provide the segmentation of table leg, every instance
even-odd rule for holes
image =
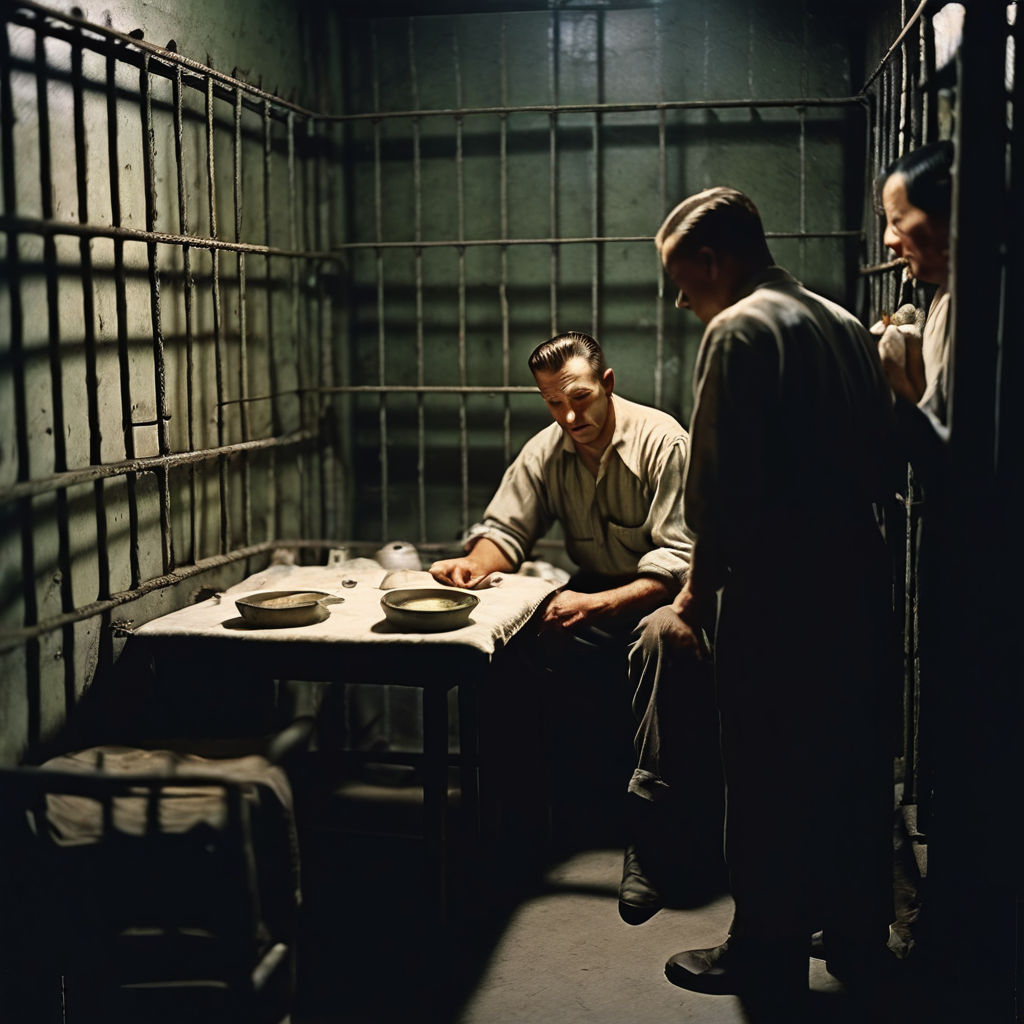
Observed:
[[[443,924],[447,920],[448,878],[447,848],[448,834],[448,736],[447,691],[440,686],[426,686],[423,691],[423,829],[427,852],[429,873],[437,882],[437,910],[439,922]]]

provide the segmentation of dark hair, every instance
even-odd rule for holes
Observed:
[[[588,362],[596,377],[600,379],[607,367],[603,351],[597,341],[589,335],[581,332],[570,331],[557,335],[536,347],[529,357],[528,364],[531,372],[535,374],[539,371],[552,372],[559,370],[573,357],[580,356]]]
[[[880,213],[884,213],[880,200],[882,189],[891,176],[899,174],[904,178],[908,202],[930,216],[949,217],[951,209],[952,187],[952,165],[955,145],[949,140],[941,140],[923,146],[904,155],[891,163],[882,171],[877,180],[877,204]]]
[[[752,265],[771,264],[772,257],[764,235],[763,224],[757,207],[749,197],[737,190],[721,187],[705,192],[679,205],[663,226],[659,235],[669,237],[686,221],[680,238],[672,246],[668,262],[677,256],[692,256],[704,245],[714,250],[729,253],[745,263]],[[701,195],[708,195],[711,199],[699,205],[692,212],[686,213],[687,202],[700,199]]]

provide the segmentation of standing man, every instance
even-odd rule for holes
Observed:
[[[648,691],[634,698],[640,723],[631,752],[626,660],[634,629],[641,617],[672,600],[687,577],[692,544],[684,526],[682,501],[688,442],[686,430],[669,414],[624,399],[614,391],[615,376],[595,338],[569,331],[537,346],[528,363],[554,422],[530,439],[507,470],[481,521],[469,530],[464,556],[435,562],[429,570],[440,583],[471,588],[493,571],[514,572],[556,521],[562,526],[567,551],[580,570],[552,597],[517,638],[522,657],[542,675],[538,700],[546,706],[555,787],[561,789],[567,815],[598,797],[598,817],[607,822],[609,807],[602,801],[602,783],[620,793],[634,767],[644,786],[657,786],[663,771],[661,737],[667,730]],[[642,852],[632,843],[626,854],[619,911],[630,924],[646,920],[662,906],[661,895],[641,867]],[[715,735],[710,679],[705,676],[691,684],[690,722],[675,733],[691,730],[709,745]],[[501,706],[502,734],[511,741],[531,724],[525,720],[512,728],[508,715],[537,715],[526,679],[515,679],[516,693]],[[519,747],[513,747],[505,758],[527,773]],[[661,853],[658,837],[644,835],[650,854]],[[628,797],[635,818],[647,802]],[[692,750],[713,778],[719,769]]]
[[[823,928],[828,970],[851,983],[868,979],[884,960],[891,912],[892,700],[888,688],[889,567],[872,504],[885,498],[884,468],[891,424],[891,402],[871,335],[848,311],[806,289],[772,261],[757,209],[747,195],[719,186],[685,199],[664,221],[655,239],[664,268],[679,291],[676,306],[693,311],[706,327],[696,362],[690,460],[685,482],[685,516],[695,538],[690,574],[673,604],[673,644],[697,649],[700,624],[718,611],[714,658],[727,798],[725,850],[735,911],[728,939],[717,947],[676,953],[665,966],[669,981],[696,992],[738,994],[769,1010],[769,1019],[799,1020],[807,990],[810,935]]]

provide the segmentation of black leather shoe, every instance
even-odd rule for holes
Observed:
[[[618,908],[621,919],[631,925],[639,925],[653,917],[664,905],[661,895],[644,872],[638,857],[636,847],[630,843],[625,849],[622,878],[620,883]]]
[[[808,964],[806,940],[731,938],[717,947],[684,951],[671,957],[665,965],[665,975],[671,983],[688,990],[713,995],[737,995],[757,998],[762,1005],[798,1007],[808,988]]]
[[[679,987],[704,994],[725,995],[736,995],[740,993],[743,979],[741,970],[737,966],[735,954],[730,954],[729,941],[718,946],[706,949],[687,950],[676,954],[669,959],[665,966],[665,974],[668,980]]]

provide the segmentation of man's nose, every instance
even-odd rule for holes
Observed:
[[[675,301],[675,307],[682,309],[689,308],[689,301],[687,296],[684,291],[680,290]]]
[[[570,408],[567,412],[566,417],[566,423],[572,424],[575,420],[576,416],[574,411]]]
[[[894,252],[896,256],[901,256],[901,248],[900,238],[898,234],[891,226],[887,226],[883,236],[883,244]]]

